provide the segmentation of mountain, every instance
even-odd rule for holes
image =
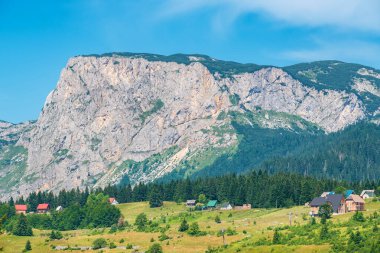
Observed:
[[[0,190],[4,199],[37,190],[57,190],[78,187],[101,187],[110,184],[132,184],[190,176],[218,175],[229,172],[241,172],[255,168],[266,168],[271,171],[292,170],[300,173],[359,180],[380,176],[379,160],[380,71],[365,66],[334,61],[328,61],[294,65],[283,68],[222,61],[203,55],[180,55],[164,56],[151,54],[109,53],[111,54],[79,56],[70,59],[62,72],[57,86],[48,96],[38,120],[17,125],[0,121]],[[362,146],[347,148],[348,136],[356,144],[374,148],[362,153]],[[309,161],[316,157],[324,159],[322,171],[317,162],[299,163],[301,157]],[[345,162],[354,154],[367,164]],[[345,165],[338,173],[334,167],[337,160]],[[352,128],[356,129],[358,136],[352,135]]]

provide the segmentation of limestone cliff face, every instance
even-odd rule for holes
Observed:
[[[240,73],[227,77],[212,72],[197,58],[188,64],[182,64],[174,62],[150,61],[141,57],[123,57],[115,55],[102,57],[88,56],[71,58],[62,72],[57,87],[49,94],[39,119],[18,140],[17,145],[27,148],[27,167],[19,182],[12,188],[22,194],[37,190],[57,190],[65,188],[92,186],[103,186],[109,183],[117,183],[122,175],[128,175],[135,182],[146,182],[162,176],[171,171],[184,159],[195,152],[207,146],[224,147],[235,144],[237,140],[235,133],[227,133],[222,136],[204,130],[226,124],[228,120],[217,117],[223,112],[237,111],[243,113],[247,111],[254,111],[258,108],[295,115],[322,128],[327,133],[337,131],[364,118],[366,110],[362,103],[354,93],[331,90],[318,90],[303,85],[282,69],[273,67],[263,68],[251,73]],[[153,169],[146,171],[135,171],[126,165],[125,161],[142,161],[156,154],[162,153],[169,149],[173,150],[164,162]],[[270,127],[279,127],[275,123]]]

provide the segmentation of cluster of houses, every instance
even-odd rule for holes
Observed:
[[[50,211],[50,205],[47,203],[41,203],[43,204],[38,204],[37,209],[37,213],[46,213]],[[27,212],[27,205],[23,204],[16,204],[15,207],[16,213],[19,214],[26,214]],[[58,208],[57,206],[57,211],[61,210],[62,208],[60,205]]]
[[[334,192],[323,192],[320,197],[315,198],[309,203],[305,204],[311,208],[310,213],[311,216],[317,216],[319,211],[320,206],[327,204],[331,205],[333,210],[333,214],[342,214],[347,212],[358,211],[365,211],[365,203],[364,199],[372,198],[376,196],[374,190],[363,190],[360,195],[355,194],[354,190],[346,190],[344,194],[337,194]]]
[[[208,201],[205,205],[197,202],[196,200],[187,200],[186,202],[186,206],[190,208],[196,208],[197,206],[202,210],[216,210],[214,209],[223,210],[233,210],[231,209],[238,210],[247,210],[251,209],[251,204],[244,204],[241,206],[233,206],[228,202],[223,202],[219,204],[217,200],[212,200]]]
[[[43,204],[38,204],[37,209],[37,213],[48,213],[50,210],[50,205],[47,203],[41,203]],[[16,213],[19,214],[26,214],[28,210],[28,208],[26,204],[16,204],[15,207]],[[108,201],[111,205],[115,205],[119,204],[118,201],[114,198],[109,198]],[[63,210],[63,206],[59,206],[54,210],[58,211],[62,211]],[[32,213],[34,212],[30,212],[28,213]]]

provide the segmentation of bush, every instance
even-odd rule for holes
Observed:
[[[63,236],[61,232],[60,231],[56,231],[52,230],[49,236],[50,239],[53,240],[58,240],[63,238]]]
[[[319,237],[321,240],[325,240],[329,238],[329,232],[328,227],[325,223],[321,228]]]
[[[135,225],[136,225],[138,230],[141,231],[143,231],[145,228],[148,222],[148,221],[147,217],[145,213],[141,213],[136,217],[135,221]]]
[[[107,246],[107,241],[103,238],[99,238],[95,240],[92,245],[93,245],[93,248],[94,250],[104,248]]]
[[[215,218],[215,222],[217,223],[221,223],[221,220],[218,214]]]
[[[189,226],[186,220],[187,219],[183,219],[178,230],[180,232],[184,232],[188,230],[189,228]]]
[[[170,239],[171,238],[164,233],[161,233],[158,237],[159,241],[162,241]]]
[[[118,229],[116,225],[112,225],[109,231],[109,233],[113,233],[117,232],[117,228]]]
[[[281,235],[280,234],[278,230],[279,229],[275,229],[272,241],[273,244],[280,244]]]
[[[206,232],[202,231],[201,232],[199,226],[197,222],[195,222],[191,224],[187,233],[191,236],[201,236],[206,235]]]
[[[31,244],[29,240],[27,240],[25,247],[24,252],[32,250]]]
[[[115,243],[113,242],[111,242],[109,246],[110,249],[113,249],[117,247]]]
[[[152,245],[151,246],[146,253],[163,253],[163,251],[161,245],[157,243],[155,243]]]
[[[363,213],[356,211],[355,214],[350,218],[354,221],[360,222],[364,222],[365,221],[365,217],[364,217]]]

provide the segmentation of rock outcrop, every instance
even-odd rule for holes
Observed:
[[[206,130],[227,124],[229,120],[219,117],[222,113],[254,111],[258,109],[278,112],[294,115],[319,127],[327,133],[338,131],[366,117],[366,109],[361,100],[353,93],[329,89],[319,90],[304,85],[280,68],[264,67],[251,73],[239,73],[228,76],[213,72],[201,62],[203,58],[191,56],[189,64],[161,61],[151,61],[141,57],[128,57],[113,55],[100,57],[94,56],[80,56],[70,59],[61,74],[57,87],[48,96],[38,121],[27,125],[28,130],[15,137],[18,141],[16,145],[24,147],[27,151],[27,166],[18,183],[12,186],[5,197],[12,193],[23,194],[37,190],[57,190],[65,188],[103,186],[109,183],[117,183],[123,175],[128,175],[135,183],[140,181],[147,182],[171,172],[180,162],[191,154],[207,146],[216,147],[224,147],[235,145],[237,141],[236,134],[232,132],[221,135]],[[146,160],[156,154],[165,154],[169,154],[153,169],[134,171],[129,161],[138,162]],[[0,123],[0,138],[11,127],[16,127],[5,123]],[[284,127],[280,124],[266,124],[270,127]],[[16,126],[20,129],[26,126]]]

